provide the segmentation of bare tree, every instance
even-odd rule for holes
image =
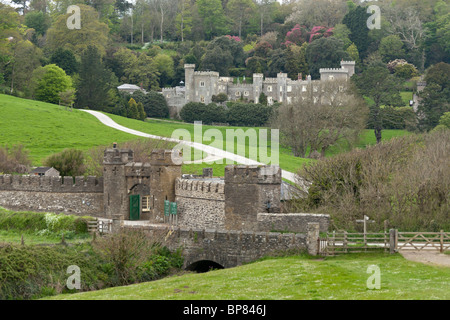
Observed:
[[[352,144],[356,141],[361,130],[365,128],[368,110],[363,100],[356,92],[350,82],[338,80],[315,82],[309,86],[305,92],[301,92],[293,97],[293,103],[280,106],[277,111],[272,121],[272,126],[280,130],[281,143],[290,148],[295,156],[304,157],[309,153],[310,157],[318,153],[324,156],[326,151],[332,146],[341,141]]]

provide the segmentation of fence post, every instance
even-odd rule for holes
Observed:
[[[347,231],[344,231],[344,244],[343,242],[344,248],[346,253],[348,253],[347,240]]]
[[[396,246],[396,229],[390,229],[389,232],[390,237],[389,244],[390,252],[391,254],[395,253],[396,249],[397,249]]]
[[[443,253],[444,251],[443,246],[444,248],[444,230],[440,230],[440,253]]]

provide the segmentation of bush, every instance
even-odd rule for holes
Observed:
[[[7,147],[3,148],[0,147],[0,173],[27,173],[32,162],[28,158],[28,151],[24,149],[23,145],[14,145],[10,148]]]
[[[291,210],[306,210],[330,214],[336,227],[348,230],[355,230],[360,227],[355,221],[366,215],[376,222],[370,225],[373,230],[382,230],[384,221],[388,220],[391,227],[396,227],[403,231],[436,231],[450,228],[449,207],[450,173],[448,169],[450,162],[448,155],[450,151],[450,131],[446,130],[424,135],[412,135],[393,139],[387,142],[361,150],[356,150],[319,161],[299,171],[299,175],[311,183],[309,191],[305,198],[300,198],[295,201],[296,207]]]
[[[84,160],[84,156],[82,150],[72,149],[66,149],[61,152],[50,156],[44,161],[44,165],[54,168],[59,171],[61,176],[79,176],[83,175],[85,171]]]
[[[222,123],[226,122],[226,111],[224,107],[213,103],[206,105],[204,103],[194,102],[189,102],[181,109],[180,114],[181,119],[187,122],[193,123],[195,121],[202,121],[203,124],[210,124],[214,122]]]
[[[239,126],[262,126],[266,124],[269,120],[273,112],[273,107],[260,104],[244,103],[232,103],[229,107],[227,114],[227,121],[230,125]]]
[[[395,107],[387,106],[380,109],[380,117],[382,120],[383,125],[383,129],[399,129],[404,130],[415,131],[417,127],[417,118],[415,113],[412,107]],[[373,117],[369,117],[369,121],[366,128],[374,129],[374,124],[372,123]]]

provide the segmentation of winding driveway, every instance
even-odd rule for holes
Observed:
[[[208,157],[203,160],[205,162],[212,161],[223,158],[231,160],[244,165],[263,165],[265,164],[226,151],[203,144],[194,142],[153,135],[145,133],[119,125],[108,116],[100,112],[91,110],[82,110],[96,117],[99,121],[105,125],[124,132],[134,135],[153,139],[179,143],[183,144],[208,153]],[[282,170],[282,178],[298,184],[294,173]]]

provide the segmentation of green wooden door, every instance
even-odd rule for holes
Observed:
[[[130,195],[130,220],[139,220],[140,218],[140,195]]]

